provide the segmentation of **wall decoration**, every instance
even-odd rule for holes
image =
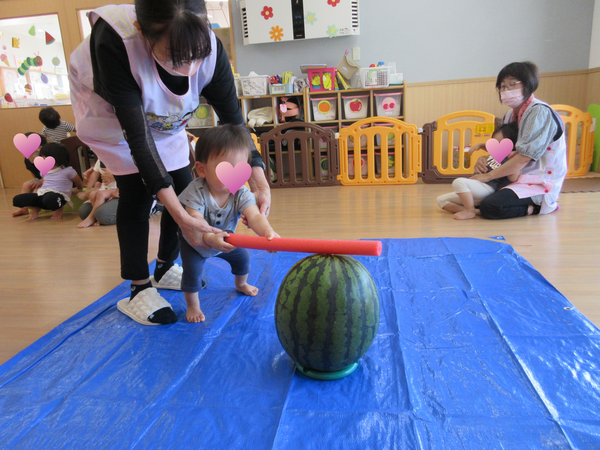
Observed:
[[[327,4],[332,6],[335,7],[339,4],[341,0],[327,0]]]
[[[43,15],[8,18],[0,18],[0,29],[5,35],[0,41],[0,48],[3,44],[8,48],[0,49],[0,108],[21,108],[70,104],[70,88],[68,80],[67,65],[61,35],[61,29],[57,14],[43,14]],[[13,36],[18,47],[11,47]],[[13,99],[9,102],[6,97],[6,93]]]
[[[316,13],[312,12],[307,12],[306,17],[306,23],[311,24],[309,25],[314,25],[314,24],[317,20]]]
[[[33,66],[38,67],[42,66],[42,58],[38,56],[37,56],[33,58],[29,57],[25,60],[17,70],[18,74],[24,76],[29,69],[29,68]]]
[[[18,38],[14,38],[13,36],[12,41],[12,47],[15,48],[20,48],[20,39]]]
[[[283,36],[284,36],[283,29],[278,26],[276,26],[271,28],[270,34],[271,36],[270,37],[274,42],[281,41]]]
[[[335,37],[337,37],[337,33],[338,31],[335,25],[331,25],[327,27],[327,34],[330,38]]]
[[[13,103],[15,108],[18,107],[17,104],[12,97],[10,93],[6,93],[4,97],[5,101],[8,103]]]
[[[273,17],[273,9],[272,7],[264,6],[263,10],[261,13],[265,20],[267,20]]]

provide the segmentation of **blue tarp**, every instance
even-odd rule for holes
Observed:
[[[247,449],[600,449],[600,331],[506,243],[488,240],[439,238],[432,239],[383,240],[383,257],[357,257],[372,273],[380,292],[381,310],[379,333],[354,374],[337,381],[316,381],[299,374],[278,341],[274,325],[274,304],[279,284],[289,268],[305,254],[252,252],[253,268],[248,281],[261,289],[255,298],[236,293],[228,264],[214,257],[206,265],[209,287],[201,293],[201,306],[208,319],[202,325],[185,322],[185,301],[181,292],[163,291],[180,319],[173,325],[151,327],[139,325],[116,310],[116,302],[129,294],[126,282],[49,333],[0,367],[0,449],[166,448]]]

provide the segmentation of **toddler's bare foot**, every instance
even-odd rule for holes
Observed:
[[[205,316],[201,310],[199,306],[189,306],[188,304],[188,309],[186,313],[186,317],[188,322],[193,323],[197,323],[205,321]]]
[[[476,213],[475,210],[469,210],[465,209],[465,210],[455,213],[453,217],[458,220],[474,219],[476,217]]]
[[[39,208],[32,208],[30,212],[29,220],[36,220],[38,217],[40,210]]]
[[[80,228],[85,228],[96,224],[97,223],[95,219],[90,219],[92,218],[88,217],[85,219],[76,226]]]
[[[21,215],[26,215],[30,212],[26,209],[28,208],[22,208],[16,211],[12,212],[12,217],[23,216]]]
[[[236,285],[236,289],[240,292],[250,296],[256,296],[259,291],[257,287],[250,285],[246,283],[241,283],[243,284]]]
[[[62,219],[63,213],[62,207],[61,209],[55,211],[51,218],[53,220],[55,220]]]

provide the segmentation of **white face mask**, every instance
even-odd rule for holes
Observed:
[[[503,104],[511,108],[516,108],[522,103],[524,99],[522,93],[522,89],[515,89],[513,90],[502,91],[500,94],[501,100]]]
[[[171,63],[167,64],[163,62],[159,59],[152,53],[155,60],[165,71],[171,75],[176,76],[184,76],[188,77],[195,74],[199,68],[202,61],[200,60],[194,61],[191,63],[185,63],[179,66],[175,69]]]

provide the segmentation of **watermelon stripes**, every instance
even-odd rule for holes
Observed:
[[[331,372],[340,370],[359,360],[369,348],[375,338],[379,323],[379,299],[377,289],[367,269],[359,262],[350,256],[318,254],[304,258],[293,266],[282,281],[277,297],[275,312],[275,320],[278,337],[284,349],[293,360],[305,367],[320,371]]]

